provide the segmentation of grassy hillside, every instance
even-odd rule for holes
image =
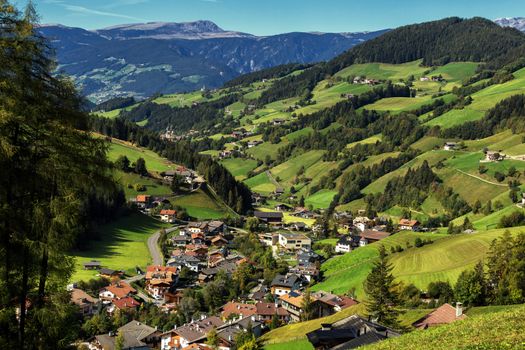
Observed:
[[[378,258],[378,248],[382,243],[389,252],[390,247],[399,245],[406,250],[400,253],[391,254],[390,261],[394,268],[393,273],[397,280],[407,283],[411,283],[424,290],[431,281],[448,281],[454,284],[459,274],[464,270],[473,266],[484,257],[492,240],[502,235],[504,229],[486,231],[474,234],[448,235],[432,233],[423,233],[401,232],[376,243],[355,250],[349,253],[332,258],[322,265],[322,269],[325,279],[311,288],[315,290],[329,290],[339,293],[345,293],[354,288],[358,297],[364,298],[363,283],[373,263]],[[406,242],[410,242],[413,247],[416,236],[425,239],[430,238],[436,242],[419,248],[412,248],[406,249]],[[522,228],[512,228],[510,232],[520,232]]]
[[[459,349],[522,349],[525,342],[525,322],[522,321],[525,316],[525,307],[522,306],[513,310],[493,313],[472,317],[447,325],[426,330],[418,330],[400,337],[376,343],[362,348],[367,350],[398,349],[434,349],[438,350]]]
[[[103,226],[99,228],[100,236],[100,240],[90,242],[88,249],[76,252],[72,255],[75,260],[75,266],[76,270],[72,277],[72,281],[84,280],[88,280],[96,275],[98,271],[93,271],[83,270],[82,263],[92,260],[100,260],[103,266],[112,269],[125,271],[130,274],[135,274],[135,267],[139,267],[144,268],[151,260],[150,254],[146,243],[149,236],[167,225],[149,217],[141,214],[134,214],[132,215],[123,217],[109,224]]]

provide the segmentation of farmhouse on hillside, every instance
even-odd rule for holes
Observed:
[[[418,231],[420,227],[420,223],[416,220],[406,219],[401,219],[398,224],[398,228],[401,230],[407,230],[414,231]]]

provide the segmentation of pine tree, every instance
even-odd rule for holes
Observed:
[[[135,164],[135,168],[134,169],[135,173],[136,173],[143,176],[147,176],[148,174],[147,168],[146,167],[146,163],[144,159],[142,158],[138,158]]]
[[[394,282],[394,277],[391,273],[393,267],[388,262],[386,248],[382,245],[379,249],[379,260],[375,262],[373,267],[364,283],[364,289],[367,295],[366,308],[369,315],[379,323],[389,326],[396,326],[399,324],[397,319],[400,312],[397,308],[400,298],[397,289],[398,284]]]
[[[51,347],[57,349],[65,348],[76,339],[79,327],[75,320],[75,309],[69,304],[70,296],[65,287],[73,270],[73,262],[68,253],[74,242],[84,219],[86,198],[95,191],[105,191],[114,185],[109,169],[111,165],[106,158],[107,145],[103,139],[94,139],[87,130],[88,118],[81,110],[81,102],[71,82],[53,76],[55,65],[50,58],[49,46],[34,27],[38,18],[31,1],[23,15],[7,1],[1,0],[0,6],[0,83],[2,94],[0,101],[0,169],[0,283],[0,302],[4,316],[0,321],[0,343],[4,348],[25,349],[30,344],[36,348]],[[28,313],[27,302],[31,293],[32,310]],[[14,317],[16,308],[20,311],[18,321]]]
[[[301,315],[301,321],[306,321],[311,320],[315,318],[315,314],[314,316],[315,310],[313,304],[313,299],[311,298],[311,294],[309,289],[307,289],[303,295],[303,299],[301,305],[302,312]]]

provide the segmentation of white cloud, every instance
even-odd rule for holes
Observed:
[[[75,5],[71,5],[63,4],[63,7],[67,10],[74,13],[89,15],[94,15],[111,17],[142,21],[146,21],[147,20],[143,19],[114,12],[101,11],[93,9],[91,9],[81,6]]]

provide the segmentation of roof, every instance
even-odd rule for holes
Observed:
[[[172,331],[185,339],[189,342],[193,342],[205,337],[208,332],[212,329],[224,325],[224,323],[219,317],[215,316],[211,316],[201,320],[184,325]]]
[[[127,298],[118,299],[114,299],[112,302],[115,306],[116,307],[121,310],[126,309],[135,308],[141,305],[141,303],[134,299],[130,297],[125,297]]]
[[[144,339],[156,332],[154,328],[140,323],[140,322],[134,320],[119,328],[117,334],[120,332],[123,334],[124,342],[123,347],[124,349],[133,348],[146,348],[147,344],[142,341]],[[96,339],[101,345],[105,350],[111,350],[115,349],[115,344],[116,336],[111,336],[107,334],[96,335]]]
[[[106,268],[101,268],[100,270],[99,268],[99,273],[103,275],[111,275],[120,273],[120,271],[110,269]]]
[[[295,293],[288,293],[290,294],[286,294],[279,297],[282,301],[297,307],[300,308],[302,308],[303,298],[304,300],[303,295]]]
[[[280,233],[279,235],[287,239],[306,240],[311,240],[309,237],[304,234],[298,233]]]
[[[363,238],[365,238],[371,240],[380,240],[390,236],[390,233],[381,231],[368,230],[364,230],[361,234],[360,236]]]
[[[92,297],[84,291],[83,290],[74,288],[71,292],[71,301],[75,304],[81,306],[90,303],[95,303],[96,299]]]
[[[193,343],[195,344],[191,344],[186,347],[185,347],[180,350],[212,350],[212,348],[205,344],[199,344]]]
[[[104,290],[111,292],[117,298],[123,298],[129,295],[130,294],[136,293],[136,290],[127,283],[123,281],[120,281],[104,288]]]
[[[94,266],[96,267],[101,266],[101,262],[100,261],[92,260],[88,262],[84,262],[83,265],[83,266],[87,267],[85,266]]]
[[[345,296],[340,296],[322,291],[312,293],[312,297],[326,304],[330,305],[334,307],[339,307],[340,309],[344,309],[353,305],[359,304],[356,300]]]
[[[176,215],[176,210],[166,209],[164,209],[160,211],[160,215]]]
[[[408,226],[412,227],[417,225],[420,223],[416,220],[402,219],[399,221],[399,225],[404,226]]]
[[[242,315],[243,317],[247,317],[255,314],[257,310],[256,306],[254,304],[250,304],[234,302],[229,302],[223,306],[221,315],[225,318],[233,314]]]
[[[178,271],[177,267],[166,266],[156,265],[151,265],[147,267],[145,279],[151,283],[155,282],[156,283],[163,282],[170,283],[174,281]]]
[[[147,202],[148,200],[149,202],[150,196],[148,195],[137,195],[136,198],[136,202],[143,203]]]
[[[134,319],[118,329],[118,331],[124,333],[124,335],[128,334],[131,335],[137,339],[142,340],[152,335],[153,333],[158,332],[156,329],[143,323],[139,322]]]
[[[286,276],[278,274],[277,274],[273,280],[272,281],[271,286],[276,286],[292,288],[293,287],[299,282],[299,277],[295,275]]]
[[[451,323],[457,320],[462,320],[468,317],[464,314],[456,318],[456,308],[449,304],[445,302],[443,305],[426,315],[424,317],[413,323],[413,326],[417,328],[426,328],[432,326]]]
[[[276,314],[279,316],[286,316],[289,314],[288,311],[283,308],[278,306],[274,303],[261,302],[256,304],[257,314],[257,315],[266,316],[272,316]]]
[[[276,219],[276,218],[281,219],[283,218],[283,213],[281,212],[269,212],[255,211],[254,214],[255,217],[262,219],[267,219],[271,218]]]

